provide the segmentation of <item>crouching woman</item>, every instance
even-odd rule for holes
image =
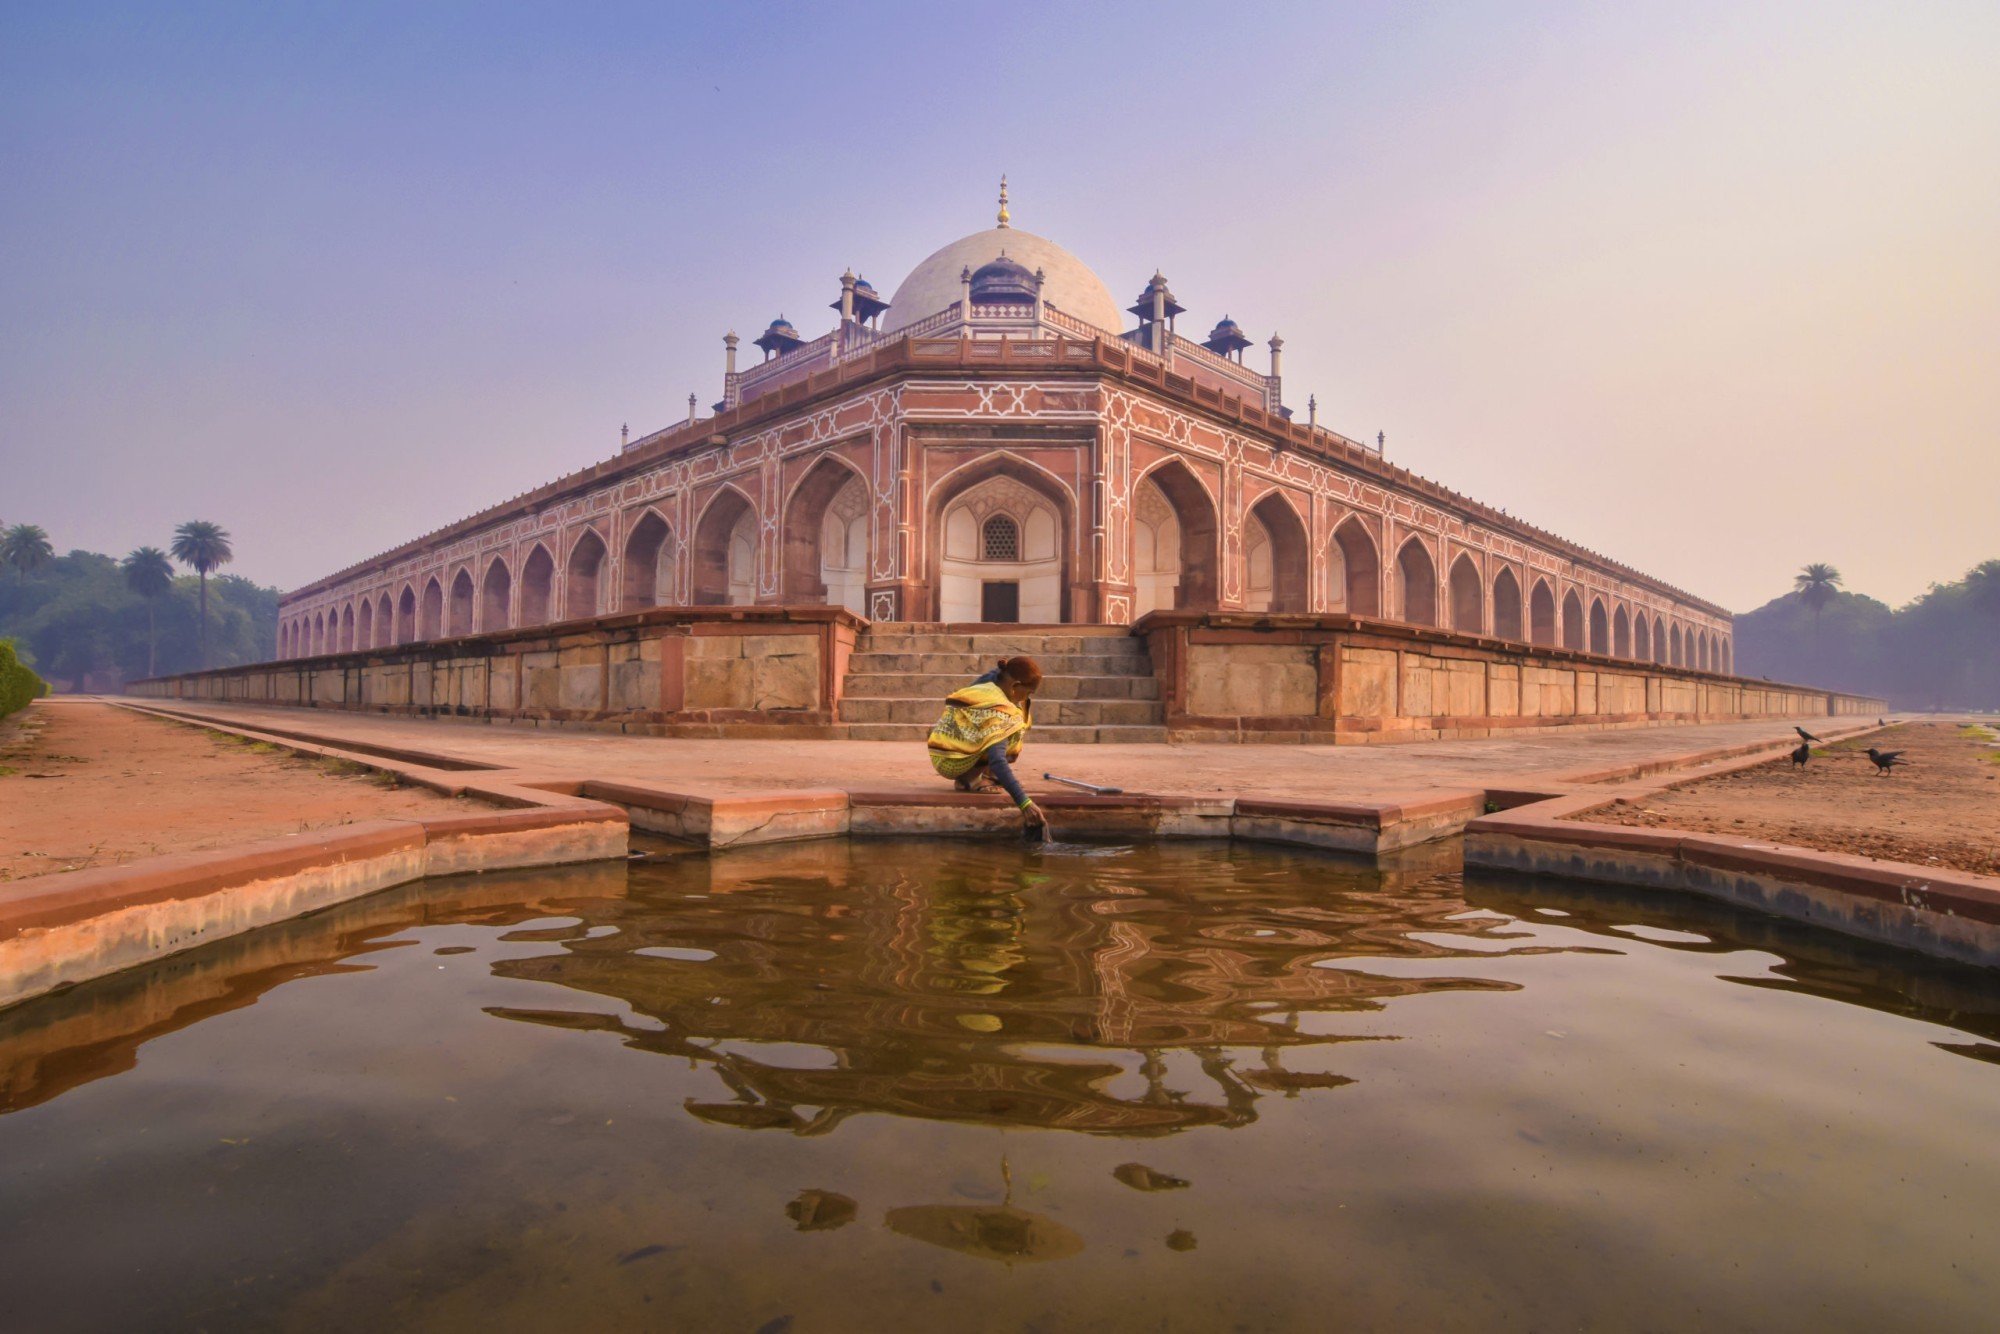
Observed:
[[[1042,673],[1031,657],[1013,657],[948,697],[943,715],[928,738],[928,754],[938,774],[953,780],[958,790],[973,792],[1005,791],[1020,810],[1027,828],[1044,826],[1044,814],[1023,790],[1009,763],[1019,758],[1031,720],[1032,696],[1041,683]]]

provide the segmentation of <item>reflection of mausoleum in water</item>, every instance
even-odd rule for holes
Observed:
[[[1732,667],[1728,612],[1388,464],[1371,447],[1306,421],[1282,397],[1281,338],[1268,339],[1268,373],[1245,362],[1252,341],[1225,315],[1200,342],[1177,333],[1184,306],[1157,272],[1124,304],[1078,258],[1048,240],[1010,227],[1003,193],[999,225],[950,243],[919,264],[886,301],[864,278],[841,275],[832,330],[810,339],[781,316],[752,341],[764,359],[739,369],[737,335],[728,334],[721,400],[703,417],[691,395],[688,420],[634,441],[617,457],[297,590],[282,605],[279,656],[296,657],[513,629],[658,606],[829,603],[878,621],[1130,623],[1156,609],[1345,613],[1724,672]]]
[[[1313,883],[1352,881],[1361,896],[1302,902],[1295,878],[1246,875],[1225,850],[1180,850],[1166,874],[1187,891],[1141,889],[1111,861],[1069,857],[1067,873],[1028,865],[1015,875],[995,875],[989,856],[974,850],[962,871],[936,862],[934,847],[835,844],[764,850],[680,864],[670,894],[608,902],[585,929],[564,932],[564,952],[496,963],[498,974],[573,988],[616,1003],[549,1010],[491,1009],[499,1017],[619,1035],[630,1047],[702,1063],[719,1077],[715,1098],[688,1104],[704,1120],[746,1128],[822,1134],[856,1111],[1134,1136],[1253,1121],[1259,1099],[1351,1084],[1344,1074],[1309,1068],[1349,1041],[1304,1016],[1375,1011],[1398,996],[1512,986],[1452,968],[1432,976],[1369,968],[1370,959],[1478,960],[1448,941],[1481,936],[1488,923],[1453,920],[1465,910],[1456,888],[1421,874],[1302,867]]]

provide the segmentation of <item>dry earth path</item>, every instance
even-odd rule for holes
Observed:
[[[1724,834],[1883,860],[1942,866],[1988,876],[2000,873],[2000,731],[1967,719],[1913,722],[1818,749],[1802,770],[1786,758],[1636,798],[1575,817],[1579,821]],[[1865,751],[1871,746],[1884,751],[1901,750],[1910,764],[1880,776]]]
[[[100,702],[52,697],[0,723],[0,882],[92,867],[120,865],[140,858],[234,846],[364,820],[458,814],[490,807],[417,788],[387,786],[352,766],[308,760]]]

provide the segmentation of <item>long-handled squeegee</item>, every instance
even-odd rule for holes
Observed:
[[[1098,786],[1044,772],[1044,780],[1057,782],[1101,796],[1122,795],[1124,789],[1114,786]]]

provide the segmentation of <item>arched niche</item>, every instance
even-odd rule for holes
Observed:
[[[367,649],[373,647],[373,631],[374,609],[373,602],[365,596],[360,602],[358,615],[356,620],[355,647],[359,649]]]
[[[695,605],[749,605],[756,601],[757,515],[748,498],[734,488],[725,486],[714,495],[695,527],[693,571],[693,601]]]
[[[1580,651],[1585,649],[1587,641],[1583,604],[1577,592],[1573,588],[1565,593],[1562,605],[1561,630],[1562,647]]]
[[[1530,598],[1530,642],[1536,645],[1554,647],[1558,642],[1558,631],[1556,605],[1552,591],[1547,581],[1537,578],[1532,588]]]
[[[659,513],[648,508],[633,525],[626,540],[622,566],[622,586],[619,606],[622,611],[636,611],[658,606],[673,605],[676,596],[677,556],[672,528]]]
[[[938,601],[938,616],[946,622],[1060,623],[1064,618],[1065,514],[1056,501],[1015,472],[1005,471],[984,477],[956,492],[941,508]]]
[[[417,616],[417,598],[413,588],[407,583],[400,592],[395,622],[395,643],[400,645],[414,642],[417,636],[418,621]]]
[[[354,648],[355,618],[353,605],[349,604],[342,608],[341,618],[340,651],[347,652]]]
[[[1733,675],[1733,659],[1731,637],[1727,636],[1720,636],[1717,641],[1719,653],[1719,658],[1716,670],[1727,675]]]
[[[1593,598],[1590,606],[1588,623],[1589,631],[1589,652],[1601,655],[1609,655],[1611,646],[1610,642],[1609,625],[1604,604],[1601,599]]]
[[[479,628],[483,633],[494,633],[511,628],[512,576],[503,558],[496,556],[488,563],[482,583]]]
[[[835,456],[823,455],[812,464],[786,501],[780,553],[780,591],[785,603],[822,603],[842,606],[858,615],[865,615],[868,570],[869,490],[860,472]]]
[[[1437,579],[1435,565],[1425,544],[1419,538],[1411,537],[1398,549],[1396,566],[1398,602],[1401,620],[1411,625],[1437,626]]]
[[[444,595],[441,583],[435,575],[426,582],[419,612],[419,638],[425,641],[435,640],[441,637],[443,630]]]
[[[551,620],[554,588],[555,562],[549,550],[538,541],[531,549],[521,568],[520,625],[527,626],[546,624]]]
[[[1376,545],[1360,518],[1350,515],[1336,526],[1327,547],[1327,586],[1330,609],[1355,617],[1380,617],[1380,562]]]
[[[1653,656],[1650,622],[1647,615],[1642,611],[1634,616],[1633,629],[1632,657],[1640,661],[1651,661]]]
[[[453,578],[449,597],[448,618],[448,633],[452,638],[473,634],[476,605],[476,592],[472,575],[468,569],[460,568]]]
[[[1519,581],[1510,568],[1503,566],[1493,580],[1493,633],[1498,637],[1518,642],[1526,638],[1523,632],[1523,609]]]
[[[562,615],[565,620],[593,618],[603,613],[603,574],[608,550],[601,536],[594,530],[586,529],[571,547],[565,575],[565,601]]]
[[[1461,553],[1453,562],[1449,582],[1452,630],[1467,634],[1484,634],[1484,604],[1482,580],[1470,556]]]
[[[1684,665],[1683,658],[1683,640],[1680,626],[1676,623],[1671,628],[1669,635],[1669,663],[1676,667]]]
[[[1132,512],[1135,593],[1134,618],[1162,609],[1214,610],[1219,604],[1219,545],[1216,509],[1206,489],[1184,463],[1173,459],[1151,470],[1134,489]]]
[[[1274,492],[1263,497],[1247,513],[1244,526],[1246,567],[1245,610],[1281,613],[1310,611],[1309,541],[1303,521],[1281,494]]]

